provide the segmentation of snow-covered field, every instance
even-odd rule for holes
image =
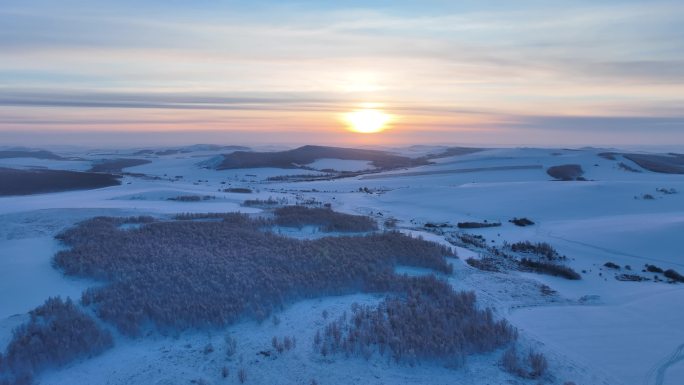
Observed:
[[[496,149],[435,160],[435,164],[348,178],[303,182],[272,181],[269,177],[297,174],[323,174],[314,170],[246,169],[217,171],[205,166],[218,152],[149,157],[150,164],[127,168],[122,185],[100,189],[0,198],[0,351],[25,313],[52,295],[79,297],[83,290],[98,283],[65,277],[51,266],[51,256],[61,247],[53,235],[84,219],[99,215],[164,215],[189,212],[260,212],[259,208],[241,206],[244,199],[282,199],[291,204],[315,200],[342,212],[371,215],[381,223],[393,217],[402,231],[446,244],[460,231],[452,226],[432,233],[423,228],[425,223],[501,221],[501,227],[464,231],[484,236],[488,244],[501,247],[506,242],[523,241],[548,242],[569,258],[568,265],[583,273],[580,281],[520,272],[491,273],[474,269],[463,262],[468,256],[480,257],[481,250],[456,247],[461,258],[453,261],[456,270],[449,280],[457,289],[475,290],[479,301],[520,328],[522,343],[540,349],[549,359],[552,376],[545,383],[608,384],[681,384],[684,377],[684,283],[617,281],[616,272],[603,266],[607,262],[630,266],[638,275],[646,263],[684,273],[684,175],[657,174],[629,164],[642,172],[625,171],[617,162],[597,155],[606,150],[592,149],[573,150],[518,148]],[[352,302],[375,303],[380,297],[360,294],[309,300],[293,304],[279,313],[280,325],[247,321],[217,332],[185,332],[179,336],[132,339],[117,337],[116,347],[95,358],[42,374],[41,384],[179,384],[201,379],[213,383],[237,383],[236,370],[244,366],[250,383],[319,384],[355,383],[362,384],[482,384],[537,383],[508,376],[497,365],[501,352],[471,357],[463,368],[451,369],[425,364],[414,368],[390,363],[380,359],[322,359],[312,351],[312,331],[323,325],[322,310],[333,316],[348,308]],[[86,161],[49,161],[33,159],[3,159],[0,167],[44,167],[78,170],[88,169]],[[581,164],[586,181],[556,181],[546,174],[547,167],[565,164]],[[358,171],[370,168],[368,162],[320,159],[309,166],[318,170]],[[262,357],[257,352],[268,348],[273,336],[295,335],[298,347],[281,355]],[[236,336],[239,352],[227,362],[222,341],[227,333]],[[171,201],[167,198],[184,195],[213,196],[209,200],[190,202]],[[519,228],[507,221],[515,217],[528,217],[537,224]],[[318,236],[315,229],[305,228],[301,233],[280,233],[300,237]],[[250,188],[252,194],[223,192],[233,187]],[[552,296],[539,295],[542,284],[558,292]],[[221,379],[220,370],[225,364],[231,372],[228,380]],[[423,274],[420,270],[398,268],[400,273]],[[216,348],[211,354],[201,352],[208,342]],[[657,189],[674,189],[678,193],[664,194]]]

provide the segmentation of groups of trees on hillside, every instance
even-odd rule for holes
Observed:
[[[30,318],[28,322],[21,325],[15,330],[4,355],[0,355],[0,384],[30,384],[34,373],[46,368],[61,366],[76,358],[96,355],[109,348],[114,344],[111,334],[99,326],[96,321],[81,310],[69,299],[63,301],[60,297],[50,298],[42,305],[30,312]]]
[[[533,254],[539,257],[550,261],[555,260],[562,259],[566,259],[566,257],[559,254],[555,248],[548,243],[544,242],[533,243],[529,241],[523,241],[519,242],[516,242],[510,245],[510,249],[514,252]]]
[[[526,258],[522,258],[519,263],[523,269],[539,273],[562,277],[571,280],[580,280],[582,276],[570,267],[558,264],[552,262],[536,261]]]
[[[411,364],[424,359],[439,360],[448,365],[460,365],[468,354],[488,352],[514,341],[517,337],[517,331],[504,319],[496,320],[490,309],[477,309],[475,293],[471,292],[455,292],[449,284],[432,276],[412,278],[406,277],[397,278],[397,294],[390,295],[377,306],[363,306],[353,305],[350,318],[345,315],[325,326],[321,335],[320,330],[314,341],[315,347],[321,355],[341,353],[349,355],[359,355],[369,358],[372,354],[388,355],[396,361]]]
[[[253,219],[241,214],[221,214],[204,221],[210,215],[188,215],[183,218],[195,220],[158,221],[127,230],[119,228],[127,219],[100,217],[92,219],[62,233],[58,237],[70,248],[57,253],[53,262],[67,274],[106,280],[108,284],[88,289],[83,296],[83,305],[94,307],[99,317],[113,323],[125,334],[136,336],[149,321],[161,331],[177,330],[191,327],[224,326],[244,316],[264,320],[273,310],[294,299],[360,291],[385,291],[392,288],[394,264],[424,267],[447,273],[452,269],[444,257],[453,255],[451,250],[443,246],[394,232],[378,233],[354,237],[329,237],[313,240],[298,240],[263,231],[264,219]]]
[[[298,205],[286,206],[276,209],[274,213],[276,217],[275,222],[277,225],[289,227],[301,227],[309,225],[315,225],[320,226],[323,231],[330,232],[365,232],[377,230],[377,224],[372,218],[365,216],[353,215],[336,212],[328,208],[310,208]]]

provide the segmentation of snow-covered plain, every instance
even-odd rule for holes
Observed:
[[[610,261],[640,274],[645,262],[684,272],[684,176],[649,172],[629,163],[641,173],[626,171],[615,161],[597,155],[606,150],[592,149],[575,150],[520,148],[487,150],[467,155],[437,159],[435,164],[350,178],[303,182],[270,181],[269,177],[320,172],[307,170],[247,169],[217,171],[205,166],[219,153],[206,152],[173,156],[146,157],[150,164],[127,168],[122,185],[102,189],[0,198],[0,343],[6,344],[11,330],[27,312],[52,294],[78,298],[82,290],[98,283],[69,279],[51,267],[50,259],[60,246],[53,235],[81,220],[98,215],[166,215],[183,212],[260,212],[258,208],[241,206],[244,199],[282,199],[290,204],[315,200],[343,212],[371,215],[381,223],[393,217],[402,231],[447,244],[459,230],[451,227],[432,234],[423,227],[426,222],[455,224],[462,221],[500,221],[503,226],[466,231],[484,236],[492,246],[523,240],[548,242],[569,258],[568,265],[583,273],[580,282],[521,272],[494,273],[479,271],[463,263],[464,258],[478,256],[482,251],[456,248],[461,258],[453,260],[455,272],[448,280],[458,289],[474,290],[483,306],[489,306],[520,329],[522,343],[544,352],[550,360],[552,375],[544,383],[611,384],[681,384],[684,377],[684,360],[679,359],[684,341],[684,285],[661,282],[625,282],[614,279],[616,272],[602,266]],[[323,325],[322,310],[327,309],[332,316],[346,310],[352,302],[376,303],[380,296],[360,295],[322,298],[294,303],[280,314],[281,324],[244,322],[219,331],[185,333],[175,337],[154,337],[132,340],[118,336],[116,347],[100,356],[43,374],[39,379],[42,384],[174,384],[203,379],[211,383],[237,383],[236,368],[245,367],[249,383],[331,383],[423,384],[537,383],[511,377],[497,366],[501,352],[469,358],[465,367],[457,370],[426,364],[412,368],[378,360],[336,358],[329,362],[312,353],[311,340],[314,330]],[[85,161],[5,160],[0,165],[83,170],[89,168]],[[581,164],[587,181],[557,182],[545,173],[547,167],[564,164]],[[298,347],[277,357],[263,358],[256,353],[269,347],[272,336],[295,335]],[[336,168],[340,171],[364,170],[368,162],[321,159],[309,166],[316,169]],[[228,332],[238,339],[238,354],[226,362],[222,341]],[[168,201],[169,196],[208,195],[215,199],[195,202]],[[533,227],[517,227],[507,221],[514,217],[527,217],[537,222]],[[281,234],[302,237],[319,236],[314,229],[306,228],[300,233],[284,229]],[[222,192],[229,187],[251,188],[251,194]],[[539,295],[542,283],[558,293],[550,297]],[[225,365],[232,371],[228,380],[220,379],[220,368]],[[207,355],[200,350],[210,341],[218,351]],[[398,267],[399,273],[422,274],[426,272]],[[656,189],[675,189],[678,193],[665,195]]]

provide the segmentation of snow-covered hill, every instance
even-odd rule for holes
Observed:
[[[494,273],[477,270],[464,263],[466,256],[482,257],[483,249],[459,244],[460,256],[450,282],[458,289],[474,290],[482,302],[520,328],[522,342],[545,353],[551,362],[551,383],[604,384],[679,384],[684,375],[684,362],[681,358],[684,284],[667,282],[661,274],[641,272],[646,263],[684,273],[684,175],[655,173],[619,156],[614,159],[605,156],[606,149],[546,149],[532,148],[490,149],[462,155],[432,159],[433,164],[379,172],[361,161],[321,159],[308,165],[312,170],[265,168],[218,170],[209,167],[223,149],[202,148],[201,154],[183,153],[145,157],[150,163],[125,169],[121,185],[98,189],[0,198],[0,343],[5,344],[18,318],[53,294],[78,298],[81,291],[96,283],[67,278],[51,267],[51,257],[60,247],[53,235],[81,220],[99,215],[165,215],[183,212],[261,212],[259,206],[242,206],[243,201],[275,199],[286,203],[320,202],[342,212],[370,215],[382,223],[391,218],[399,229],[447,243],[456,241],[461,233],[483,236],[489,245],[501,248],[516,241],[547,242],[568,257],[567,265],[582,273],[579,281],[516,271]],[[322,360],[311,351],[311,331],[322,325],[321,311],[338,314],[353,302],[377,303],[379,297],[362,294],[301,301],[283,310],[280,325],[247,321],[218,332],[188,332],[178,336],[132,340],[118,336],[116,348],[98,357],[42,374],[42,384],[166,384],[199,381],[237,383],[237,367],[246,367],[249,383],[360,383],[413,384],[466,383],[534,383],[513,378],[496,367],[500,353],[473,357],[464,368],[454,370],[428,364],[413,368],[388,363],[379,359]],[[0,167],[40,167],[84,171],[93,157],[84,152],[80,160],[2,159]],[[208,342],[220,346],[225,333],[237,336],[239,354],[227,364],[232,372],[228,381],[219,375],[224,362],[221,351],[205,355],[201,350]],[[271,337],[285,333],[297,336],[297,348],[283,356],[264,358],[257,353],[269,346]],[[326,168],[369,172],[355,177],[295,182],[274,178],[295,174],[323,175]],[[549,166],[581,165],[584,180],[557,181],[546,173]],[[459,222],[483,222],[502,222],[500,227],[462,230],[454,226]],[[626,273],[647,277],[650,281],[634,282],[616,280],[615,275]],[[533,226],[517,227],[508,220],[523,216],[536,222]],[[186,202],[168,199],[187,195],[208,196],[212,199]],[[540,284],[558,292],[553,296],[539,296]],[[231,188],[249,189],[252,193],[226,192]],[[425,227],[426,223],[447,224],[439,229]],[[603,266],[608,261],[620,266],[620,271]]]

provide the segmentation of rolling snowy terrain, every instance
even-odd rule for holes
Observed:
[[[684,374],[684,307],[684,285],[659,272],[645,271],[647,264],[684,273],[684,175],[646,170],[614,149],[550,149],[530,148],[488,149],[455,155],[426,157],[446,149],[398,149],[396,155],[421,160],[416,167],[375,167],[370,159],[319,158],[310,163],[287,167],[217,169],[223,155],[233,152],[231,148],[191,147],[184,152],[131,150],[112,153],[73,151],[60,160],[24,157],[0,159],[0,168],[42,168],[83,172],[104,159],[135,158],[149,162],[121,169],[121,184],[104,188],[0,197],[0,352],[11,339],[12,330],[27,319],[27,313],[53,295],[78,301],[83,290],[103,284],[93,280],[66,276],[51,264],[54,254],[65,247],[54,236],[82,221],[97,216],[150,216],[166,219],[177,213],[266,213],[265,201],[285,205],[303,204],[373,217],[382,228],[395,228],[407,234],[451,247],[459,258],[448,258],[455,268],[452,274],[435,273],[458,290],[475,291],[480,307],[488,307],[518,329],[520,345],[543,353],[549,361],[548,375],[535,380],[516,377],[501,369],[502,350],[469,356],[464,365],[455,369],[424,361],[415,366],[389,362],[383,357],[321,357],[313,348],[314,331],[348,310],[352,303],[376,305],[384,298],[381,294],[361,293],[307,299],[291,303],[276,313],[278,322],[244,320],[220,330],[191,330],[173,335],[154,334],[134,339],[114,332],[115,346],[94,358],[85,358],[38,374],[36,384],[136,384],[239,383],[238,367],[246,371],[246,383],[281,384],[484,384],[566,384],[680,384]],[[504,259],[493,271],[475,268],[468,258],[485,261],[494,250],[509,251],[511,244],[524,241],[551,244],[563,258],[563,264],[581,274],[578,281],[511,268]],[[272,336],[295,336],[297,345],[284,354],[262,354],[271,348]],[[280,228],[279,235],[305,239],[321,237],[316,227]],[[580,165],[582,173],[562,181],[546,172],[552,166]],[[410,276],[432,274],[430,269],[399,265],[396,272]],[[236,353],[226,360],[224,335],[236,337]],[[493,227],[459,228],[457,223],[501,223]],[[521,228],[509,221],[524,216],[535,223]],[[230,372],[226,379],[221,375],[224,365]],[[477,235],[480,243],[467,241]]]

